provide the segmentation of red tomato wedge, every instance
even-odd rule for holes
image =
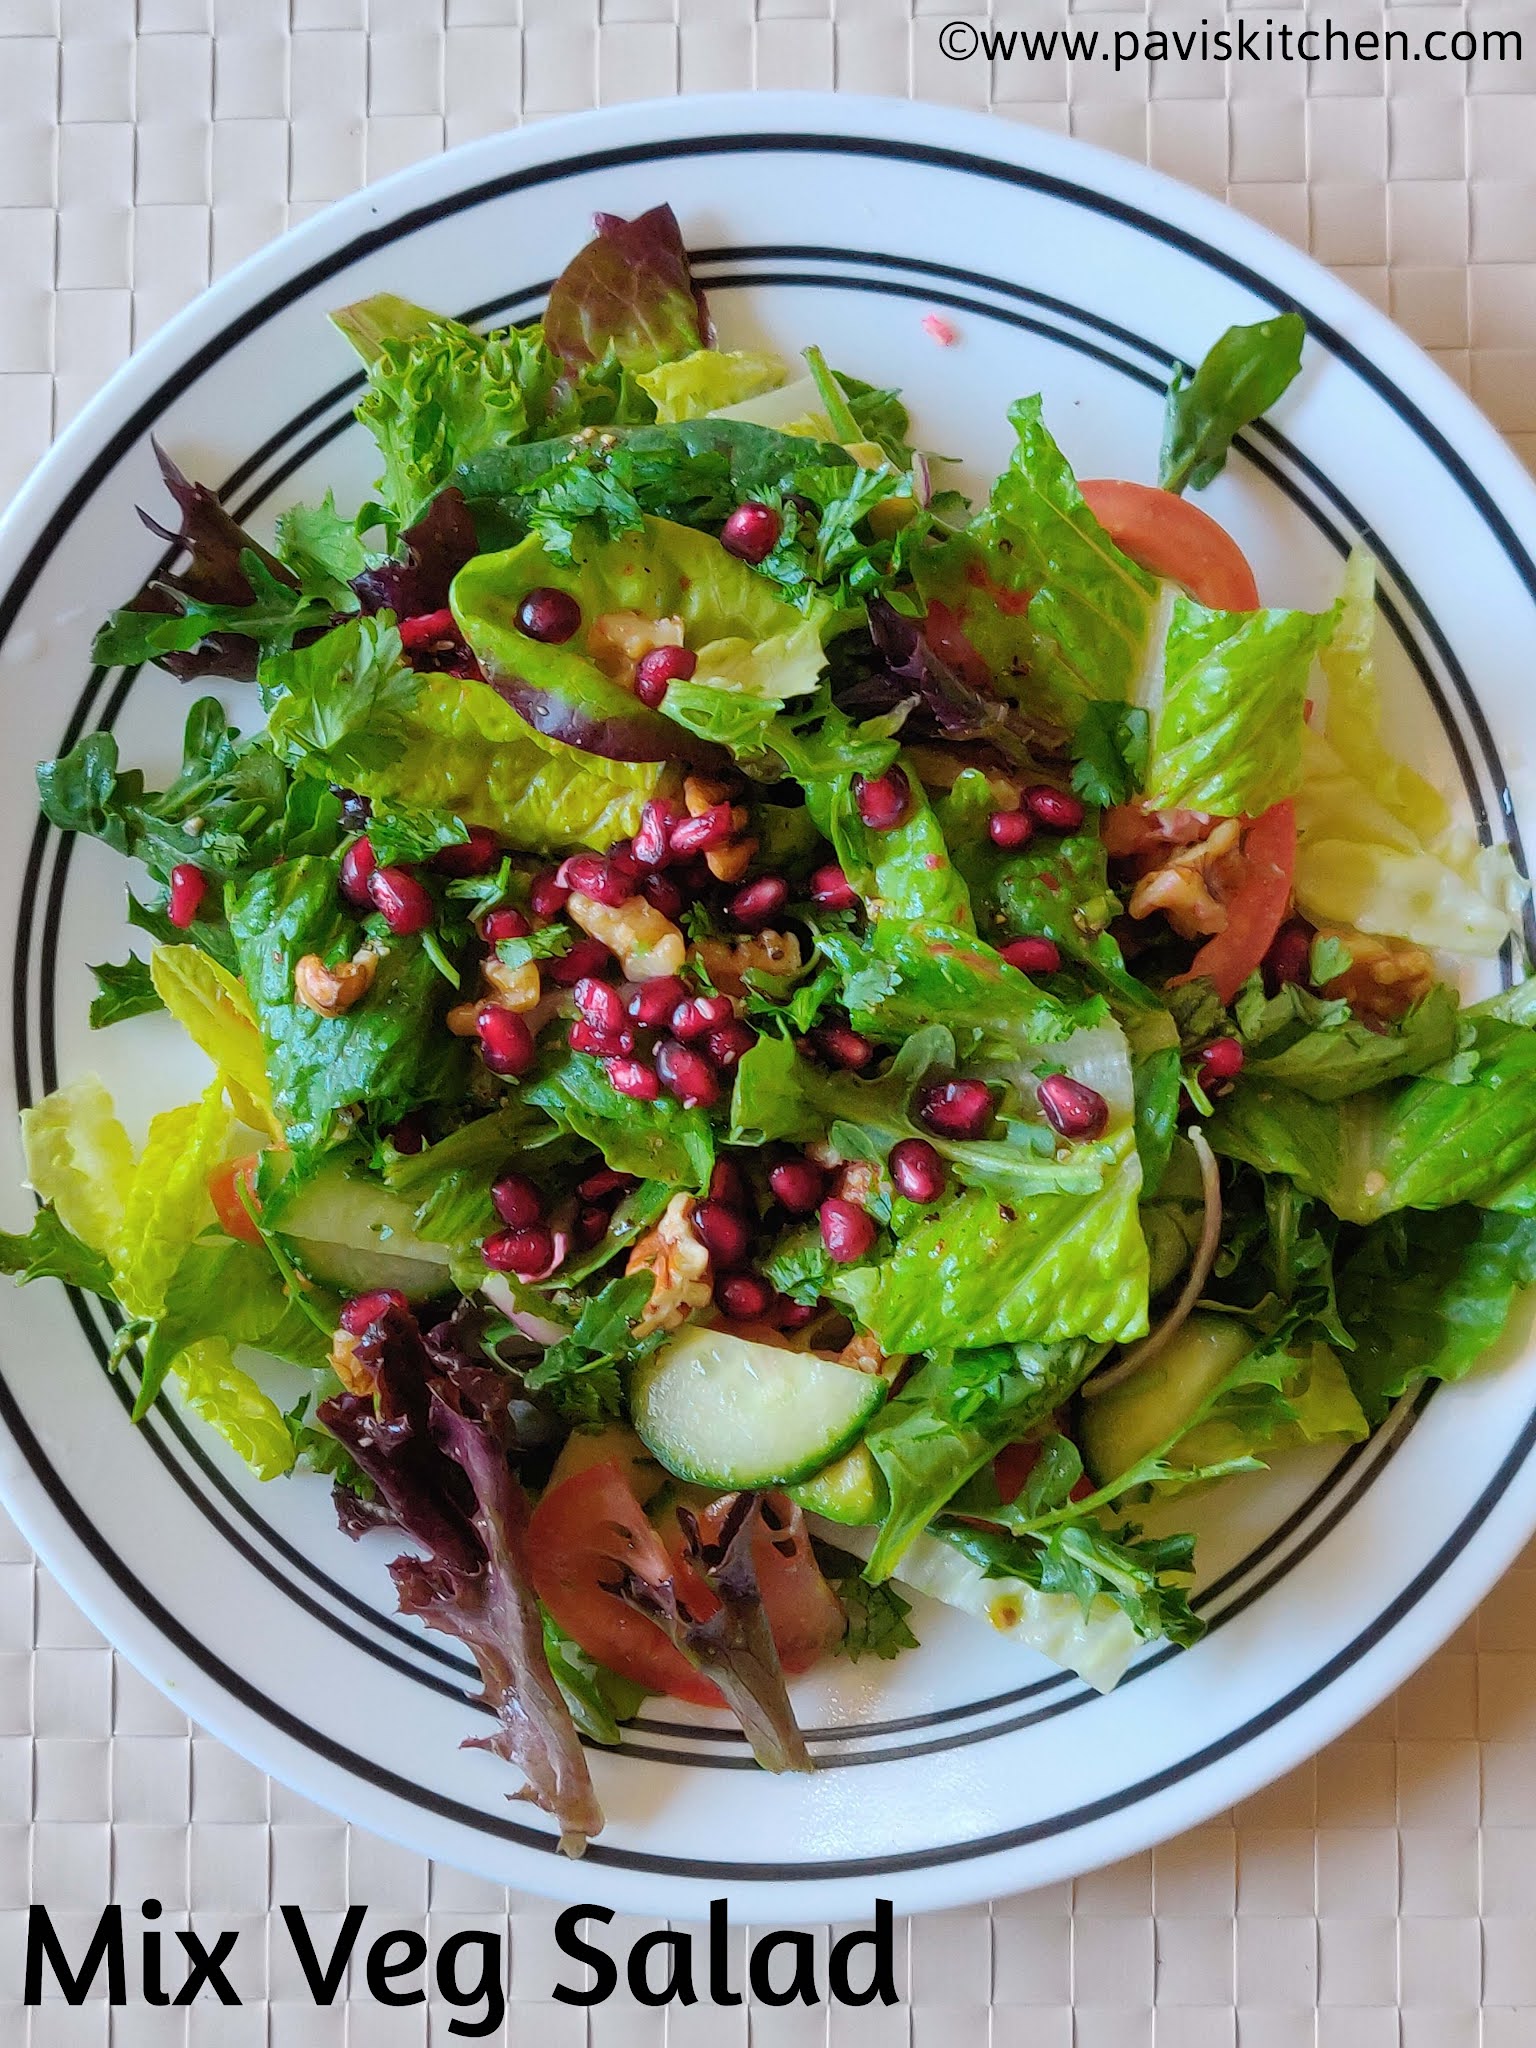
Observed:
[[[208,1177],[208,1191],[220,1226],[230,1237],[254,1246],[262,1244],[261,1234],[242,1200],[242,1187],[254,1207],[256,1178],[260,1154],[253,1153],[221,1163]]]
[[[1259,594],[1252,570],[1241,550],[1221,526],[1198,506],[1159,488],[1123,480],[1097,479],[1079,483],[1083,497],[1114,543],[1149,573],[1180,583],[1200,603],[1215,610],[1253,610],[1259,606]]]
[[[723,1705],[718,1689],[695,1671],[656,1625],[608,1590],[621,1563],[654,1585],[675,1576],[684,1608],[704,1620],[715,1606],[713,1595],[684,1564],[670,1556],[618,1466],[610,1461],[578,1472],[545,1495],[532,1514],[528,1534],[530,1569],[536,1591],[558,1624],[602,1665],[650,1689],[701,1705]],[[781,1495],[769,1496],[777,1528],[761,1528],[752,1548],[765,1610],[786,1672],[806,1670],[841,1634],[845,1623],[839,1604],[816,1566],[800,1515]],[[700,1514],[701,1531],[708,1538],[725,1509],[718,1502]]]
[[[1172,978],[1175,983],[1202,976],[1212,981],[1223,1004],[1231,1001],[1269,950],[1286,915],[1291,895],[1296,853],[1296,828],[1293,802],[1287,798],[1247,824],[1240,846],[1248,871],[1239,889],[1226,901],[1227,925],[1200,948],[1186,973]]]

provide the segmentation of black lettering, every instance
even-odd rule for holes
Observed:
[[[167,2006],[171,1998],[164,1987],[161,1966],[161,1935],[157,1932],[146,1932],[142,1938],[142,1974],[145,2002],[153,2006]],[[163,1910],[161,1902],[156,1899],[142,1901],[141,1910],[144,1917],[151,1921],[158,1920]]]
[[[1510,57],[1517,62],[1522,60],[1523,42],[1521,32],[1515,29],[1484,29],[1481,36],[1482,54],[1485,61],[1496,57],[1501,62]],[[1508,48],[1513,43],[1513,49]]]
[[[1357,60],[1374,60],[1379,52],[1381,37],[1375,30],[1362,30],[1355,33],[1354,41],[1354,54]],[[1406,31],[1389,32],[1387,40],[1390,44],[1392,32],[1402,36],[1404,53],[1406,54]],[[1391,56],[1390,47],[1385,54]]]
[[[1309,27],[1302,30],[1297,37],[1297,47],[1299,56],[1305,61],[1310,62],[1316,61],[1318,57],[1318,30]]]
[[[195,1933],[178,1930],[178,1936],[191,1964],[186,1980],[173,2001],[176,2006],[189,2006],[205,1983],[225,2006],[240,2006],[242,2001],[223,1973],[222,1963],[235,1949],[238,1936],[233,1930],[216,1935],[211,1952]]]
[[[697,2002],[691,1967],[691,1937],[671,1930],[658,1930],[647,1934],[635,1942],[628,1959],[627,1976],[631,1994],[639,2004],[660,2007],[676,1999],[686,2006]],[[670,1953],[671,1963],[664,1984],[658,1991],[650,1985],[648,1971],[649,1956],[658,1952]]]
[[[426,2002],[425,1986],[409,1991],[395,1991],[393,1980],[421,1969],[427,1958],[427,1942],[417,1930],[401,1929],[385,1934],[373,1943],[369,1950],[366,1965],[366,1980],[369,1993],[381,2004],[402,2007]],[[402,1950],[400,1961],[388,1960],[393,1949]]]
[[[813,1937],[806,1931],[779,1930],[766,1935],[753,1947],[749,1959],[749,1980],[753,1997],[765,2005],[783,2007],[798,1999],[808,2006],[819,2002],[815,1978]],[[789,1984],[782,1990],[774,1989],[771,1977],[771,1960],[774,1951],[782,1946],[794,1953],[794,1968]]]
[[[728,1901],[722,1898],[710,1901],[709,1914],[709,1977],[711,2001],[718,2006],[736,2006],[742,2003],[741,1994],[731,1988],[728,1916]]]
[[[45,1961],[70,2007],[83,2004],[104,1961],[107,1969],[108,2003],[117,2007],[126,2004],[125,1967],[120,1906],[112,1905],[103,1910],[77,1974],[70,1969],[46,1907],[35,1903],[29,1909],[23,2002],[30,2007],[43,2003],[42,1978]]]
[[[478,2039],[499,2031],[506,2016],[501,1937],[487,1932],[465,1931],[448,1938],[439,1954],[436,1973],[439,1993],[448,2005],[465,2009],[484,1999],[486,2011],[476,2020],[454,2019],[449,2022],[449,2033]],[[467,1987],[459,1983],[457,1965],[460,1954],[478,1948],[482,1959],[479,1977]]]
[[[1237,52],[1240,60],[1258,57],[1257,31],[1246,21],[1239,21],[1237,33]]]
[[[1197,41],[1203,41],[1203,31],[1190,30],[1186,36],[1175,30],[1172,36],[1173,47],[1180,61],[1188,61],[1193,54]]]
[[[1217,60],[1223,62],[1231,61],[1233,53],[1233,43],[1230,31],[1223,28],[1217,30],[1212,38],[1212,49]]]
[[[990,60],[1012,60],[1018,31],[1005,32],[981,30],[979,34],[979,43],[982,54]]]
[[[330,2006],[336,1998],[365,1918],[365,1907],[355,1904],[348,1908],[328,1963],[322,1969],[301,1908],[291,1905],[281,1905],[280,1911],[311,1996],[317,2005]]]
[[[1166,31],[1159,29],[1151,29],[1145,36],[1143,52],[1149,62],[1159,63],[1167,61],[1169,53],[1169,37]]]
[[[562,1952],[587,1965],[593,1971],[594,1981],[589,1990],[575,1991],[561,1984],[554,1988],[553,1997],[560,2002],[577,2005],[595,2005],[611,1996],[618,1983],[618,1970],[611,1957],[583,1939],[578,1931],[583,1920],[591,1919],[606,1925],[614,1918],[613,1910],[590,1904],[578,1904],[567,1909],[558,1916],[555,1927],[556,1941]]]
[[[833,1944],[829,1957],[829,1995],[832,2000],[847,2005],[866,2005],[878,1998],[886,2006],[899,2002],[894,1980],[893,1901],[878,1898],[875,1902],[875,1927],[871,1930],[860,1930],[842,1936]],[[849,1962],[854,1950],[861,1944],[869,1944],[874,1952],[869,1982],[864,1990],[856,1991],[851,1984]]]
[[[1135,60],[1140,46],[1140,32],[1135,29],[1115,29],[1113,36],[1113,46],[1114,68],[1117,73],[1127,64]],[[1127,46],[1123,51],[1122,44]]]

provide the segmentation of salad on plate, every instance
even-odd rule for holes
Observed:
[[[172,1398],[260,1475],[325,1474],[347,1536],[388,1532],[400,1609],[474,1653],[500,1752],[575,1853],[603,1825],[583,1745],[613,1743],[647,1694],[732,1711],[767,1769],[811,1768],[785,1682],[828,1657],[891,1659],[916,1644],[922,1593],[1108,1689],[1144,1643],[1197,1641],[1192,1537],[1146,1531],[1143,1507],[1237,1482],[1293,1448],[1363,1440],[1407,1388],[1464,1375],[1495,1346],[1536,1265],[1536,982],[1463,1003],[1458,963],[1512,956],[1527,893],[1506,848],[1479,845],[1434,786],[1386,747],[1372,662],[1373,564],[1357,552],[1326,610],[1266,607],[1237,544],[1190,499],[1301,367],[1299,315],[1232,329],[1169,389],[1159,484],[1075,479],[1033,396],[1012,406],[1013,454],[985,497],[965,499],[917,446],[900,397],[827,364],[720,346],[669,208],[602,217],[533,325],[483,332],[384,294],[333,316],[368,368],[357,417],[379,445],[377,494],[359,509],[297,504],[260,540],[160,451],[177,517],[160,570],[100,631],[97,661],[234,685],[189,705],[180,773],[154,791],[98,730],[37,772],[45,816],[140,863],[127,908],[138,951],[95,969],[94,1027],[165,1010],[212,1064],[200,1098],[156,1115],[136,1146],[100,1080],[82,1075],[22,1113],[33,1223],[0,1241],[3,1267],[101,1296],[142,1415]]]

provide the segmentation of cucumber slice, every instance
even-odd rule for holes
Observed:
[[[299,1265],[314,1279],[348,1294],[393,1286],[414,1301],[441,1291],[448,1277],[449,1249],[416,1236],[414,1205],[373,1179],[351,1173],[338,1164],[327,1168],[275,1208],[275,1225],[290,1242]]]
[[[629,1390],[636,1431],[662,1464],[677,1477],[727,1488],[787,1485],[810,1477],[854,1444],[888,1392],[884,1380],[818,1357],[748,1340],[722,1330],[689,1330],[637,1369]]]
[[[1079,1404],[1078,1440],[1088,1472],[1099,1486],[1108,1485],[1187,1424],[1222,1378],[1253,1348],[1252,1335],[1240,1318],[1193,1313],[1161,1353],[1119,1385],[1096,1397],[1084,1395]]]
[[[788,1487],[790,1498],[801,1508],[844,1526],[870,1526],[880,1522],[887,1511],[889,1496],[885,1481],[866,1445],[861,1442],[807,1480]]]

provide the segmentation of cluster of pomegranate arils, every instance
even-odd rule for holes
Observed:
[[[638,1182],[632,1176],[603,1166],[586,1176],[577,1186],[573,1221],[556,1229],[548,1216],[545,1198],[534,1180],[519,1171],[507,1171],[493,1183],[490,1195],[502,1228],[485,1239],[481,1252],[487,1266],[528,1281],[545,1279],[557,1270],[568,1250],[588,1251],[607,1235],[614,1207]]]

